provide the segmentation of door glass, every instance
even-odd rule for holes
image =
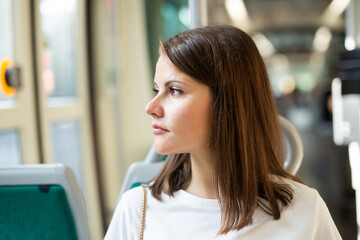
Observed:
[[[76,97],[76,73],[77,69],[76,58],[77,27],[76,8],[76,0],[41,0],[40,4],[41,22],[41,26],[43,38],[42,62],[43,72],[42,74],[44,89],[48,97],[48,101],[54,101],[62,103],[66,100],[72,99]]]
[[[12,0],[1,0],[0,3],[0,65],[5,58],[9,58],[14,59],[14,46],[13,41],[14,43],[13,28],[13,11]],[[14,102],[14,95],[10,97],[5,97],[1,87],[0,88],[0,109],[12,102]]]
[[[82,155],[80,137],[80,124],[75,119],[70,121],[59,122],[52,124],[51,129],[51,133],[53,154],[53,158],[55,162],[63,164],[70,167],[73,171],[83,191],[85,191],[82,168],[83,169],[82,159]]]
[[[0,165],[9,165],[20,164],[21,162],[21,153],[20,146],[19,135],[17,130],[7,130],[3,131],[0,131]]]

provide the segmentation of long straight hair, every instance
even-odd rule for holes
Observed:
[[[255,209],[259,206],[276,220],[280,218],[281,208],[291,202],[293,195],[291,187],[276,180],[277,177],[294,178],[283,169],[284,155],[284,145],[277,113],[266,68],[257,48],[252,39],[244,32],[234,27],[223,25],[188,30],[179,34],[160,44],[160,54],[168,59],[180,70],[211,89],[213,103],[210,115],[211,131],[209,146],[214,152],[214,181],[222,214],[219,234],[225,234],[232,230],[238,230],[252,223],[252,219]],[[154,180],[150,186],[152,195],[161,201],[161,193],[165,192],[172,196],[175,191],[186,188],[191,180],[191,169],[190,154],[171,154],[166,161],[160,173]]]

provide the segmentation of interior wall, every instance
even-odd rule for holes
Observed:
[[[97,126],[98,130],[100,150],[101,172],[103,185],[105,212],[108,225],[111,218],[117,202],[122,183],[128,168],[133,162],[143,161],[152,143],[153,139],[151,128],[151,120],[144,112],[145,105],[149,102],[152,96],[152,79],[147,48],[147,43],[143,0],[122,0],[106,1],[98,0],[93,3],[93,26],[95,30],[93,35],[94,43],[94,60],[96,84],[95,92],[96,96]]]
[[[119,31],[118,35],[119,43],[118,54],[119,62],[118,66],[119,72],[119,80],[118,91],[120,112],[122,121],[121,124],[123,132],[122,138],[123,152],[123,159],[126,167],[130,166],[130,164],[136,161],[142,161],[151,146],[153,139],[151,123],[151,118],[145,114],[144,110],[146,105],[152,98],[152,80],[147,45],[146,27],[145,22],[144,1],[140,0],[134,0],[130,1],[124,0],[120,0],[118,8],[118,21]]]

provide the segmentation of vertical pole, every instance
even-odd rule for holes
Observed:
[[[346,16],[345,20],[346,22],[346,33],[345,46],[347,50],[352,50],[356,48],[360,48],[360,0],[351,0],[346,10]]]
[[[207,13],[207,0],[189,0],[188,2],[190,14],[190,27],[191,29],[203,26],[205,26],[208,24]]]
[[[356,209],[357,213],[357,224],[358,228],[356,229],[358,229],[357,240],[360,240],[360,208],[359,210],[360,206],[360,189],[359,189],[355,191],[356,193],[356,207],[357,211]]]
[[[353,15],[353,25],[354,30],[355,44],[357,48],[360,48],[360,12],[360,0],[351,0],[351,2],[353,9],[354,14]]]
[[[357,239],[360,240],[360,227],[359,229],[360,223],[360,177],[358,174],[360,171],[360,147],[359,142],[354,141],[349,144],[349,159],[351,168],[352,186],[356,193],[356,211],[357,219],[358,231],[358,235]]]
[[[360,0],[351,0],[346,10],[346,31],[345,46],[347,50],[352,50],[356,48],[360,48]],[[357,239],[360,240],[360,180],[354,177],[356,176],[352,176],[352,185],[356,193],[356,202],[357,228],[358,232]],[[357,149],[357,154],[354,155],[356,159],[352,159],[351,163],[352,163],[351,169],[352,175],[358,174],[360,163],[360,152],[358,146]],[[350,157],[354,158],[350,153]],[[357,147],[359,143],[357,141]],[[350,144],[349,149],[350,151]],[[360,109],[359,112],[360,115]]]

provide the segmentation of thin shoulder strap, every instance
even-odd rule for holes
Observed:
[[[146,213],[146,192],[145,185],[143,184],[141,185],[143,189],[143,195],[142,210],[142,214],[141,227],[140,236],[140,240],[143,240],[144,229]]]

